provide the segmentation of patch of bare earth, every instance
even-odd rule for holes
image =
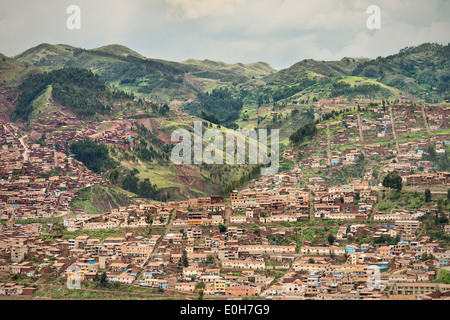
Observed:
[[[201,176],[197,167],[190,166],[184,165],[176,165],[178,166],[174,166],[174,169],[180,182],[184,185],[201,191],[205,191],[204,189],[206,184],[205,180],[200,178]]]

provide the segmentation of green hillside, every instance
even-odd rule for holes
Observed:
[[[113,45],[108,45],[100,47],[100,48],[93,49],[90,51],[97,52],[102,52],[107,53],[112,55],[121,56],[125,57],[130,56],[145,60],[146,58],[138,53],[124,46],[116,44],[111,44]]]
[[[28,67],[24,64],[17,60],[9,58],[4,55],[0,53],[0,85],[15,85],[20,79],[33,69]]]
[[[382,57],[359,64],[353,71],[351,75],[356,75],[374,78],[387,85],[410,93],[430,102],[434,100],[438,101],[450,98],[450,43],[446,46],[435,44],[426,43],[415,47],[409,47],[401,50],[398,54]]]
[[[13,114],[13,119],[25,121],[29,120],[30,116],[33,112],[36,106],[35,100],[39,98],[42,94],[51,85],[51,95],[54,100],[64,106],[66,106],[74,113],[82,118],[94,116],[96,114],[109,114],[113,108],[113,102],[118,99],[131,99],[132,97],[125,93],[111,89],[95,75],[88,70],[76,68],[64,68],[48,72],[41,73],[29,76],[18,88],[20,91]],[[49,95],[46,100],[49,101]],[[38,103],[40,106],[44,103]]]
[[[30,66],[45,67],[62,67],[67,65],[68,61],[73,57],[73,53],[76,48],[68,45],[60,44],[56,45],[52,45],[47,43],[44,43],[29,49],[18,55],[14,57],[14,59]]]
[[[260,79],[276,72],[270,65],[264,62],[258,62],[246,64],[238,63],[232,64],[228,64],[218,61],[204,60],[200,61],[198,60],[190,59],[183,62],[185,64],[196,66],[206,70],[203,72],[194,73],[197,78],[208,78],[220,80],[222,82],[244,83],[253,79]]]
[[[13,58],[23,63],[40,67],[75,67],[89,69],[98,75],[103,81],[112,81],[147,76],[151,74],[161,73],[177,75],[196,70],[191,67],[179,63],[153,59],[148,59],[126,47],[118,45],[109,45],[94,49],[88,50],[60,44],[56,45],[46,44],[42,44],[25,51]]]
[[[202,96],[218,89],[227,89],[235,98],[243,100],[243,107],[237,120],[234,108],[222,108],[213,115],[232,126],[248,127],[248,117],[255,109],[267,105],[277,108],[286,105],[305,105],[304,111],[321,101],[338,97],[381,100],[386,99],[396,99],[405,96],[427,101],[440,102],[449,94],[448,47],[436,44],[424,44],[418,47],[402,49],[399,53],[384,58],[370,59],[358,59],[346,57],[338,61],[319,61],[311,59],[305,59],[287,68],[277,71],[265,62],[227,64],[220,61],[189,59],[181,63],[147,58],[128,48],[116,44],[88,50],[62,45],[41,44],[16,56],[18,61],[47,70],[65,66],[69,66],[88,69],[115,88],[141,98],[169,104],[177,100],[177,106],[186,106],[188,111],[195,115],[211,120],[211,107],[194,107],[190,102],[202,104]]]
[[[319,78],[341,76],[351,75],[352,71],[361,63],[369,59],[344,58],[339,61],[319,61],[312,59],[306,59],[299,62],[286,69],[283,69],[276,73],[268,76],[264,79],[267,83],[282,84],[289,84],[302,79],[305,77],[312,77]]]
[[[23,63],[14,59],[8,57],[0,53],[0,119],[8,121],[10,120],[10,116],[14,109],[14,101],[17,97],[19,93],[17,88],[18,84],[22,82],[22,80],[30,74],[34,72],[38,72],[37,68],[33,67],[29,67]]]
[[[62,45],[41,44],[16,56],[15,59],[25,64],[38,67],[43,70],[51,70],[62,67],[74,67],[88,69],[98,75],[100,79],[107,82],[116,88],[128,92],[132,92],[138,97],[147,98],[154,101],[167,103],[174,99],[195,99],[200,92],[212,91],[213,88],[224,87],[238,90],[237,85],[248,83],[253,86],[264,84],[260,79],[276,71],[266,63],[260,62],[245,64],[238,63],[234,64],[228,64],[208,60],[200,61],[191,59],[181,63],[147,58],[121,45],[109,45],[89,50]]]

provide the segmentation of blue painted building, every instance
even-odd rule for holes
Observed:
[[[369,249],[369,245],[367,244],[362,244],[361,246],[361,250],[368,250]]]

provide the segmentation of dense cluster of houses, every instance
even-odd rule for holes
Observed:
[[[318,247],[302,246],[300,252],[304,255],[293,264],[293,271],[290,277],[297,280],[297,284],[301,284],[301,290],[294,295],[304,298],[341,300],[346,299],[353,300],[366,299],[426,299],[448,297],[450,285],[446,284],[431,283],[436,277],[439,270],[447,268],[450,250],[442,248],[438,242],[432,241],[427,237],[423,237],[419,240],[409,241],[403,241],[394,245],[378,244],[348,244],[344,247]],[[283,281],[269,288],[269,293],[275,296],[289,297],[293,294],[284,288]],[[326,257],[332,256],[345,256],[345,263],[334,263],[333,259]],[[431,258],[424,260],[424,254]]]
[[[195,293],[202,282],[204,295],[212,297],[266,297],[270,299],[439,299],[450,296],[450,285],[431,282],[440,276],[441,271],[449,269],[450,251],[441,242],[422,235],[422,217],[431,213],[425,210],[380,212],[374,209],[381,187],[370,184],[370,175],[331,187],[321,176],[304,176],[304,168],[355,164],[361,153],[368,157],[380,156],[380,162],[387,171],[399,170],[405,184],[450,186],[450,172],[434,172],[431,165],[420,159],[430,143],[436,143],[436,151],[444,149],[449,137],[437,134],[427,139],[393,145],[368,143],[362,148],[347,148],[344,152],[331,151],[329,156],[316,156],[300,161],[299,166],[286,173],[258,177],[244,189],[232,191],[228,200],[221,196],[211,196],[163,203],[140,201],[99,214],[88,214],[80,210],[73,211],[70,205],[75,196],[75,191],[104,181],[72,158],[59,151],[27,140],[13,124],[0,122],[0,275],[16,274],[31,277],[73,279],[96,282],[100,273],[105,272],[108,282],[154,288],[164,291]],[[334,130],[331,146],[360,142],[361,133],[365,142],[393,133],[389,108],[375,108],[373,114],[348,115],[340,122],[330,125],[327,129]],[[133,138],[130,120],[85,124],[82,130],[55,130],[60,127],[77,125],[76,120],[68,118],[64,124],[47,122],[40,129],[48,131],[53,124],[53,134],[46,137],[47,145],[65,146],[67,141],[88,136],[102,142],[118,144]],[[394,108],[396,133],[413,133],[424,127],[423,110],[428,116],[428,130],[446,129],[449,112],[443,108]],[[0,295],[30,295],[37,290],[9,282],[0,283]],[[63,235],[49,241],[44,237],[58,225],[45,219],[62,219]],[[317,234],[326,230],[333,239],[306,240],[308,228],[316,228]],[[120,235],[112,237],[97,235],[110,230],[117,231]],[[324,229],[324,222],[331,222],[336,230]],[[450,234],[450,229],[448,225],[441,227],[446,234]],[[421,174],[411,174],[411,170],[418,170]],[[321,147],[328,148],[326,141]]]
[[[330,142],[319,137],[317,143],[305,148],[303,153],[312,154],[316,153],[318,148],[325,150],[329,149],[329,154],[325,153],[309,157],[299,161],[300,168],[312,168],[323,169],[329,166],[339,168],[345,165],[350,166],[354,165],[361,153],[367,158],[379,161],[384,167],[385,172],[396,170],[404,177],[412,175],[430,175],[434,173],[433,164],[427,160],[423,160],[423,156],[428,153],[428,147],[433,144],[437,155],[445,153],[445,146],[450,144],[450,134],[444,132],[448,127],[450,116],[450,108],[424,105],[424,107],[401,104],[388,107],[375,107],[369,110],[362,111],[357,114],[345,114],[342,119],[334,122],[317,124],[317,130],[325,129],[330,130]],[[412,136],[428,130],[430,132],[437,131],[436,134],[423,136],[410,141],[395,143],[394,134],[398,138]],[[294,154],[288,152],[287,157],[295,158]],[[371,180],[371,176],[369,172],[366,179]],[[390,118],[394,116],[394,121]]]
[[[410,212],[401,211],[388,214],[374,213],[374,223],[364,222],[367,218],[366,209],[351,209],[345,204],[354,204],[354,192],[360,193],[360,202],[366,205],[371,201],[370,189],[364,181],[356,181],[350,185],[329,188],[319,179],[312,179],[310,189],[296,189],[291,186],[297,173],[293,171],[288,174],[260,178],[248,189],[231,192],[229,205],[223,197],[215,196],[163,203],[143,203],[115,209],[100,215],[77,214],[77,218],[64,218],[64,227],[69,231],[123,229],[125,236],[100,239],[83,234],[69,239],[58,239],[49,244],[39,237],[43,227],[40,223],[20,224],[9,221],[0,233],[0,273],[11,273],[44,277],[56,276],[70,278],[76,276],[85,281],[93,281],[102,270],[106,270],[108,282],[130,284],[177,292],[194,293],[199,282],[204,282],[204,295],[229,297],[264,296],[273,299],[425,299],[445,297],[449,290],[448,285],[431,283],[439,271],[449,267],[450,250],[443,248],[440,243],[425,237],[417,238],[421,227],[420,216],[426,214],[422,211]],[[298,242],[298,234],[293,227],[283,226],[283,222],[301,221],[311,215],[316,220],[327,212],[346,215],[363,215],[361,219],[348,217],[337,231],[333,244],[312,244],[307,241]],[[143,234],[137,231],[151,228],[170,227],[164,234]],[[278,215],[292,216],[296,219],[265,219]],[[283,276],[277,280],[270,271],[283,271]],[[400,239],[396,244],[386,244],[383,239]],[[357,239],[370,237],[372,241],[360,244]],[[246,221],[230,219],[234,217],[246,217]],[[270,184],[273,188],[257,188]]]
[[[19,133],[13,125],[8,123],[0,123],[0,220],[4,221],[13,220],[23,220],[53,217],[58,214],[63,214],[71,211],[70,204],[73,199],[76,190],[92,186],[94,184],[104,182],[99,175],[94,173],[78,162],[62,153],[36,143],[30,143],[24,137],[19,139]]]
[[[45,139],[46,144],[66,153],[70,152],[68,142],[74,142],[87,137],[99,143],[103,143],[113,145],[117,147],[122,147],[133,146],[135,133],[132,127],[135,124],[134,119],[126,119],[98,122],[96,121],[85,123],[79,120],[70,118],[58,118],[50,122],[35,123],[33,132],[47,132]]]

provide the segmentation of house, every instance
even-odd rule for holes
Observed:
[[[378,249],[378,251],[380,256],[384,256],[389,255],[391,254],[393,247],[394,246],[383,246]]]
[[[225,294],[226,286],[226,281],[222,279],[216,279],[214,282],[214,290],[215,294]]]
[[[192,282],[182,283],[180,282],[175,284],[175,290],[183,291],[188,292],[193,292],[195,289],[196,282]]]
[[[189,279],[193,277],[199,277],[203,272],[203,268],[195,267],[184,267],[182,271],[182,272],[184,279]]]
[[[358,246],[351,244],[348,245],[347,244],[345,249],[346,253],[354,253],[358,250]]]
[[[329,255],[333,254],[336,256],[345,255],[346,251],[346,249],[342,247],[332,246],[323,247],[319,246],[302,246],[300,249],[300,253],[306,255]]]
[[[222,266],[223,268],[232,269],[244,269],[263,270],[267,268],[264,261],[241,260],[223,260],[222,262]]]
[[[260,290],[258,287],[254,286],[249,286],[244,285],[240,286],[230,286],[225,288],[225,295],[228,296],[236,296],[240,297],[245,296],[255,296],[259,294]]]
[[[135,279],[135,277],[130,275],[126,273],[116,274],[108,274],[107,272],[107,280],[112,283],[119,282],[117,283],[128,284],[132,284]]]

